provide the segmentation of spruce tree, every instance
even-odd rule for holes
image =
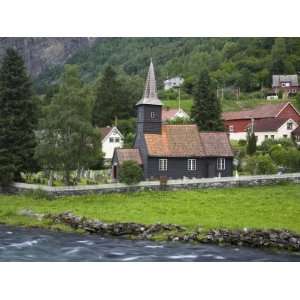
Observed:
[[[223,122],[221,119],[221,106],[219,101],[217,97],[208,72],[207,70],[203,70],[199,75],[193,89],[193,93],[194,99],[191,114],[193,119],[198,126],[199,130],[204,131],[220,131],[224,130]]]
[[[33,97],[30,78],[27,73],[23,60],[14,49],[8,49],[4,58],[0,71],[0,170],[2,182],[7,181],[8,178],[13,178],[15,180],[20,180],[20,172],[25,172],[34,170],[36,166],[34,158],[34,153],[36,144],[34,131],[37,123],[37,114],[36,103]],[[13,171],[13,177],[11,174]]]
[[[97,85],[96,90],[96,97],[93,112],[93,124],[100,127],[103,126],[111,125],[114,119],[117,115],[119,111],[119,104],[120,98],[119,100],[121,85],[117,78],[117,74],[114,69],[110,65],[104,70],[104,74]]]

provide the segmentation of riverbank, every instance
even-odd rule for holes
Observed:
[[[23,210],[30,210],[39,214],[58,214],[68,211],[75,215],[108,223],[137,223],[146,225],[159,223],[164,224],[176,224],[185,228],[188,233],[200,228],[203,233],[222,228],[229,230],[242,230],[249,228],[266,230],[273,229],[283,229],[300,234],[300,186],[296,184],[287,184],[261,187],[199,190],[130,193],[118,194],[74,196],[45,199],[42,194],[12,195],[0,195],[0,223],[19,226],[33,226],[70,231],[74,230],[70,226],[54,222],[50,219],[39,219],[19,214]]]

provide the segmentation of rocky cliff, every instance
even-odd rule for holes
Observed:
[[[98,38],[93,38],[81,37],[77,38],[59,37],[47,38],[42,37],[33,38],[29,37],[25,38],[8,38],[0,37],[0,61],[3,56],[7,48],[12,47],[14,48],[23,56],[28,69],[32,76],[32,77],[36,77],[50,67],[63,64],[75,53],[82,48],[91,46]]]

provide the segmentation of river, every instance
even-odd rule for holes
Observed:
[[[213,245],[190,244],[175,242],[163,242],[133,241],[121,238],[108,238],[95,235],[88,235],[73,233],[56,232],[42,229],[13,227],[0,225],[0,261],[63,261],[89,261],[96,262],[107,261],[111,262],[116,261],[120,262],[139,261],[179,261],[243,261],[300,261],[300,253],[291,253],[284,251],[276,251],[256,249],[241,247],[224,247]]]

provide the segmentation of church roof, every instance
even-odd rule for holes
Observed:
[[[146,81],[146,83],[143,97],[136,105],[148,104],[151,105],[158,105],[162,106],[163,105],[161,101],[159,99],[157,94],[157,90],[156,83],[154,67],[152,61],[152,59],[150,63],[150,64]]]
[[[161,134],[144,134],[149,156],[164,157],[200,157],[215,156],[232,157],[233,155],[229,140],[227,134],[223,132],[203,132],[199,133],[197,126],[193,124],[191,125],[163,125],[162,128]]]

